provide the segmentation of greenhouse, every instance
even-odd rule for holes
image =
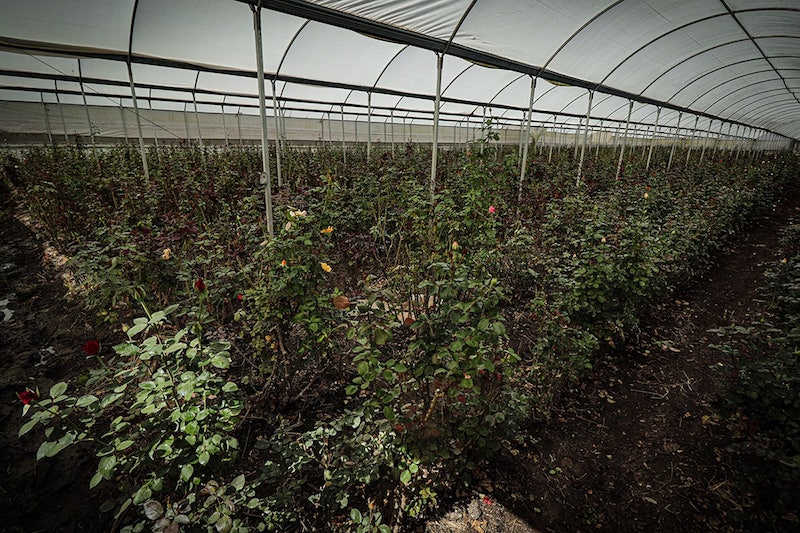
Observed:
[[[800,2],[788,0],[597,0],[574,2],[546,0],[63,0],[0,1],[0,195],[5,259],[0,274],[0,341],[9,349],[3,365],[3,465],[12,481],[0,500],[13,531],[461,531],[686,530],[792,530],[798,523],[800,376],[797,339],[799,274]]]

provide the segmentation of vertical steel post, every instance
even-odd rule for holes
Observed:
[[[369,161],[371,154],[371,117],[372,113],[371,98],[371,92],[368,92],[367,97],[368,95],[368,105],[367,128],[367,160]]]
[[[627,138],[633,106],[633,100],[629,100],[629,110],[627,116],[621,147],[616,174],[616,178],[619,179],[621,178],[621,171],[625,150],[627,143]]]
[[[141,123],[141,119],[137,99],[131,64],[128,60],[127,67],[133,107],[136,120],[140,152],[145,180],[149,181],[149,170]]]
[[[434,106],[433,129],[432,156],[430,183],[430,196],[432,205],[435,198],[435,191],[437,167],[438,149],[439,113],[441,98],[441,84],[443,64],[443,54],[437,52],[437,66],[436,93]]]
[[[700,159],[700,163],[703,163],[704,157],[707,147],[708,142],[711,136],[711,131],[713,127],[713,120],[714,119],[710,120],[707,132],[703,141],[701,154]]]
[[[57,80],[54,80],[55,94],[57,105],[59,112],[62,125],[65,143],[68,144],[69,139],[68,138],[68,133],[62,107],[60,101],[59,93],[57,85]]]
[[[678,117],[677,125],[676,126],[669,158],[668,162],[667,171],[671,170],[671,166],[676,149],[679,136],[681,119],[682,119],[682,111],[680,111]]]
[[[342,139],[343,164],[346,165],[347,161],[346,155],[346,141],[345,124],[344,105],[340,105],[341,115]]]
[[[43,97],[43,93],[40,93],[40,95],[46,129],[49,144],[55,149],[55,144],[53,140],[53,137],[49,118],[46,105]]]
[[[685,168],[688,168],[688,164],[690,159],[691,153],[694,146],[696,135],[697,127],[699,120],[699,116],[696,116],[695,122],[692,131],[688,149],[687,151],[687,155],[685,164]]]
[[[276,88],[275,81],[274,78],[271,82],[272,98],[276,140],[275,144],[276,150],[276,159],[277,181],[279,188],[283,186],[282,179],[282,175],[281,152],[283,148],[281,144],[280,125],[280,113],[277,102],[276,95]]]
[[[740,125],[737,124],[737,126],[735,134],[735,142],[736,148],[735,159],[738,159],[743,143],[743,141],[739,134],[740,134]]]
[[[122,101],[120,98],[119,107],[124,139],[126,146],[129,142],[127,131],[127,128],[124,109],[122,105]]]
[[[90,114],[82,80],[82,75],[81,62],[78,58],[79,84],[81,93],[90,133],[93,154],[98,166],[99,164],[99,160],[97,155],[95,139],[94,130],[91,120]]]
[[[662,108],[658,106],[657,111],[656,120],[653,129],[653,133],[652,135],[646,163],[646,171],[649,171],[653,151],[655,143],[656,135],[659,124],[661,110]]]
[[[527,169],[527,161],[529,148],[530,132],[530,128],[533,105],[535,97],[535,90],[538,77],[532,76],[529,97],[529,103],[525,122],[524,139],[522,154],[522,159],[520,171],[520,177],[518,187],[518,195],[517,199],[518,203],[517,209],[519,209],[519,205],[521,201],[524,181]],[[521,137],[523,137],[522,132],[521,133]]]
[[[255,47],[259,96],[259,104],[261,124],[262,166],[262,180],[264,187],[265,209],[266,213],[268,233],[270,237],[274,237],[274,227],[272,203],[270,166],[267,122],[265,98],[262,42],[261,27],[261,19],[260,14],[261,10],[260,3],[257,7],[251,6],[253,14],[255,39]]]
[[[722,138],[722,131],[724,126],[724,122],[720,120],[719,130],[717,136],[714,140],[712,154],[712,158],[715,157],[717,151],[720,145]]]
[[[239,108],[236,115],[237,119],[237,129],[239,144],[240,148],[243,144],[242,132],[241,125],[241,108]]]
[[[579,163],[578,168],[578,173],[576,179],[576,184],[580,183],[582,176],[582,168],[584,160],[586,148],[587,148],[589,125],[594,91],[589,91],[589,98],[585,124],[583,140],[581,150],[581,154]]]
[[[391,130],[391,149],[393,156],[395,152],[395,141],[394,128],[395,130],[394,123],[394,116],[393,111],[394,113],[393,107],[391,110],[390,108]]]

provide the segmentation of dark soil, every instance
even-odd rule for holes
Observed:
[[[21,438],[17,437],[22,420],[22,404],[16,395],[27,387],[38,388],[45,395],[53,383],[81,375],[91,366],[81,348],[88,339],[96,338],[90,326],[91,320],[65,298],[66,290],[58,270],[45,263],[44,247],[32,232],[5,208],[0,213],[0,303],[12,314],[0,313],[0,470],[0,532],[9,533],[107,531],[106,519],[98,512],[104,496],[100,491],[89,492],[89,482],[96,468],[96,460],[92,454],[78,447],[66,450],[56,457],[36,461],[36,452],[44,437],[35,430]]]
[[[719,256],[717,266],[652,311],[636,341],[596,362],[594,371],[560,395],[550,420],[532,427],[533,444],[492,461],[481,488],[483,495],[427,525],[429,531],[741,531],[755,499],[739,482],[737,466],[725,450],[732,437],[719,413],[718,399],[724,392],[734,369],[730,358],[708,346],[716,340],[708,329],[743,322],[766,308],[759,289],[765,284],[764,271],[770,263],[780,259],[779,232],[800,209],[800,197],[794,194],[740,235],[729,251]],[[26,533],[52,531],[109,531],[109,517],[98,512],[105,495],[87,488],[96,465],[94,456],[78,448],[38,462],[34,458],[42,436],[31,434],[18,439],[22,406],[15,393],[37,385],[44,393],[54,382],[83,375],[91,365],[81,348],[87,339],[98,337],[91,325],[94,320],[68,301],[59,271],[44,262],[44,246],[7,208],[0,213],[0,298],[13,313],[8,320],[0,310],[0,499],[0,532]],[[800,530],[793,514],[775,518],[774,531]]]
[[[764,513],[742,481],[739,465],[726,449],[734,439],[721,414],[721,402],[735,372],[731,358],[708,345],[720,342],[710,330],[735,323],[745,325],[768,306],[761,292],[766,283],[765,269],[782,258],[779,242],[781,228],[800,215],[800,196],[792,194],[766,215],[755,219],[701,279],[694,280],[647,316],[637,341],[608,355],[596,363],[593,371],[558,399],[551,420],[530,429],[535,444],[516,455],[510,454],[493,463],[489,478],[494,498],[535,529],[551,532],[582,531],[800,531],[796,512],[772,517],[772,524],[754,523],[751,516]],[[490,525],[485,530],[503,531]],[[475,528],[449,530],[469,531]]]

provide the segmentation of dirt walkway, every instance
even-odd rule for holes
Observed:
[[[794,217],[800,217],[800,197],[793,195],[747,229],[707,275],[678,292],[677,299],[656,308],[642,331],[639,342],[597,364],[595,371],[563,396],[551,421],[533,430],[539,442],[524,454],[497,462],[492,476],[496,499],[515,511],[516,515],[541,531],[738,531],[750,498],[735,482],[736,469],[724,451],[731,436],[716,417],[715,403],[729,381],[733,367],[729,358],[708,345],[717,342],[715,335],[707,330],[736,323],[745,324],[766,306],[760,292],[766,281],[764,271],[773,262],[781,259],[779,244],[780,230]],[[779,521],[778,527],[796,531],[800,524]]]
[[[96,466],[96,458],[77,449],[68,449],[54,459],[34,460],[42,437],[34,432],[22,438],[17,437],[22,422],[21,411],[22,405],[16,393],[37,386],[45,393],[54,382],[67,378],[78,376],[88,368],[81,347],[92,334],[84,315],[64,299],[66,291],[57,272],[43,263],[44,249],[33,233],[6,210],[0,210],[0,518],[0,532],[8,533],[105,531],[99,527],[100,515],[98,509],[104,496],[97,491],[89,492],[88,484]]]

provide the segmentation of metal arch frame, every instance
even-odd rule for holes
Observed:
[[[730,83],[755,75],[767,73],[774,73],[774,70],[770,69],[755,71],[729,78],[708,89],[696,97],[688,106],[694,106],[698,101],[714,91]],[[758,84],[764,81],[778,81],[774,76],[769,80],[761,80],[748,85],[745,85],[727,93],[720,98],[721,99],[750,86]],[[800,69],[792,69],[795,70],[800,70]]]
[[[649,103],[657,107],[660,106],[669,109],[681,110],[681,108],[676,106],[670,105],[664,105],[664,102],[654,101],[647,101],[652,99],[639,98],[635,98],[635,100],[640,102]],[[273,4],[280,3],[287,4],[297,4],[297,2],[286,1],[282,2],[271,2],[270,0],[266,0],[267,7]],[[612,92],[607,90],[597,89],[602,92],[618,96],[621,96],[621,93],[617,91]],[[232,72],[220,69],[216,69],[217,71],[227,73],[225,74],[229,74]],[[142,58],[138,58],[136,62],[143,62],[145,63],[150,61],[146,61]],[[610,9],[619,4],[621,2],[617,2],[617,3],[609,7],[606,9]],[[694,114],[698,112],[690,110],[685,110],[688,112]],[[94,57],[101,57],[97,54],[88,54]],[[541,72],[545,69],[539,67],[538,71]],[[203,69],[204,71],[206,70],[210,71],[214,71],[214,69]],[[585,87],[585,81],[583,84],[579,84],[579,86]],[[549,77],[543,76],[544,79],[548,79]],[[292,14],[296,14],[296,11],[292,11]],[[596,15],[595,19],[600,16],[601,15]],[[591,23],[591,21],[588,22],[587,25]],[[452,55],[460,55],[455,53]],[[253,2],[245,2],[248,3],[255,3]],[[436,42],[441,42],[440,40]],[[515,70],[514,68],[510,70]],[[579,30],[578,34],[581,31]],[[275,9],[278,10],[280,9]],[[187,67],[182,67],[185,68]],[[348,87],[343,87],[346,88]]]
[[[725,99],[736,94],[738,92],[752,88],[758,85],[761,85],[767,83],[773,83],[779,81],[774,79],[770,79],[766,80],[762,80],[745,86],[740,87],[737,89],[729,92],[720,97],[704,108],[704,111],[708,113],[710,108],[717,105]],[[753,93],[754,96],[761,94],[762,93]],[[795,77],[790,79],[796,79]]]
[[[754,37],[745,27],[738,18],[735,11],[730,8],[725,0],[719,0],[736,23],[752,42],[752,43],[775,72],[778,77],[782,80],[785,88],[794,98],[797,103],[800,104],[800,99],[791,89],[786,82],[784,78],[772,62],[769,57],[758,44],[756,40],[763,38],[770,38],[767,36]],[[784,10],[796,11],[800,11],[800,9],[786,9]]]
[[[752,110],[752,113],[761,113],[762,108],[769,106],[774,106],[769,110],[783,110],[785,107],[785,103],[791,100],[779,100],[774,102],[769,102],[757,107]],[[756,114],[757,117],[766,117],[770,114],[763,115],[765,114]],[[774,133],[773,131],[769,133]]]
[[[688,87],[699,81],[707,76],[724,69],[745,63],[755,61],[765,61],[760,57],[755,57],[723,65],[706,72],[686,84],[670,97],[670,100],[674,98]],[[645,91],[651,87],[654,83],[662,78],[664,74],[681,65],[684,64],[690,60],[720,48],[718,45],[701,51],[680,63],[676,64],[667,71],[658,77],[646,87]],[[800,55],[783,55],[774,57],[785,58],[800,58]],[[728,46],[732,44],[737,44],[741,42],[745,42],[745,40],[738,41],[727,43],[722,46]]]
[[[779,91],[783,91],[783,95],[786,92],[781,89],[772,89],[774,90],[765,91],[760,93],[754,94],[749,94],[730,104],[729,104],[728,108],[730,109],[738,105],[747,100],[754,98],[763,98],[764,95],[771,92]],[[747,105],[738,107],[735,111],[729,113],[728,117],[733,117],[741,111],[747,108]]]
[[[713,107],[717,105],[725,99],[740,91],[740,90],[764,83],[774,82],[778,80],[771,79],[773,80],[764,80],[760,82],[755,83],[747,87],[744,87],[736,91],[729,93],[718,99],[705,108],[706,113]],[[769,89],[771,90],[752,94],[750,96],[757,97],[762,97],[765,92],[772,92],[774,89]],[[800,77],[787,78],[790,79],[800,79]],[[744,108],[740,109],[740,111],[746,109],[746,105]],[[785,89],[784,92],[785,95]]]
[[[790,110],[786,102],[788,101],[784,101],[776,105],[778,109],[784,110],[782,109]],[[754,116],[757,118],[764,116],[769,116],[764,114],[761,110],[763,106],[759,106],[759,111],[754,112]],[[763,130],[773,135],[778,135],[765,128],[760,128]],[[774,102],[769,105],[775,106],[776,104]],[[781,135],[781,137],[785,137],[785,135]],[[773,121],[769,121],[772,123]]]
[[[697,114],[698,112],[670,102],[666,102],[580,79],[549,71],[542,67],[538,67],[473,49],[462,45],[446,43],[442,40],[424,35],[402,28],[363,18],[327,7],[298,0],[266,0],[265,8],[286,13],[363,33],[368,35],[438,52],[447,48],[449,54],[471,61],[535,76],[546,80],[569,85],[574,85],[595,91],[614,95],[661,107]],[[248,4],[255,4],[257,0],[236,0]],[[584,25],[588,25],[603,14],[599,13]],[[614,7],[624,0],[619,0],[604,10],[605,11]]]

